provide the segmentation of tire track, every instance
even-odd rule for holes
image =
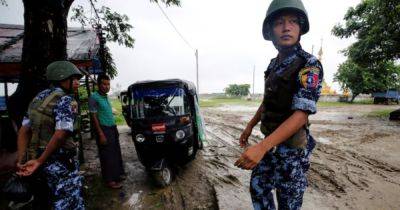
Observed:
[[[393,192],[400,191],[400,168],[383,161],[374,158],[365,153],[356,150],[358,145],[365,143],[371,143],[370,139],[377,139],[376,143],[380,143],[379,139],[386,138],[394,138],[390,131],[394,129],[393,125],[390,129],[375,127],[374,122],[352,121],[337,121],[332,117],[333,120],[311,120],[312,123],[318,125],[312,128],[314,137],[325,136],[327,135],[341,140],[330,145],[318,143],[313,152],[310,169],[308,175],[309,184],[311,189],[326,198],[330,197],[331,201],[338,201],[341,205],[332,205],[347,208],[352,208],[361,206],[356,202],[372,198],[381,202],[384,198],[385,186],[393,186]],[[207,110],[205,117],[210,144],[210,157],[220,157],[220,159],[209,161],[220,170],[237,171],[234,167],[229,164],[227,166],[226,161],[234,161],[235,155],[239,155],[243,152],[239,148],[238,138],[246,125],[243,119],[247,119],[246,113],[241,113],[242,115],[230,112],[222,113],[218,111]],[[253,144],[262,139],[262,135],[256,127],[248,140]],[[218,175],[217,182],[226,182],[226,177]],[[372,204],[372,206],[379,207],[379,204]],[[358,136],[353,136],[355,131]],[[383,187],[376,189],[377,186]],[[255,113],[249,113],[250,116]],[[359,139],[368,139],[363,141]],[[225,183],[235,185],[229,182]]]

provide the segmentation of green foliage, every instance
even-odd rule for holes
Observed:
[[[389,89],[399,89],[400,70],[399,66],[395,65],[394,61],[400,58],[400,1],[396,0],[364,0],[355,7],[350,7],[344,18],[346,24],[338,24],[333,28],[332,33],[337,36],[343,38],[356,37],[357,41],[344,51],[348,58],[346,62],[340,65],[339,70],[335,75],[335,80],[339,82],[342,88],[347,88],[351,90],[353,94],[353,98],[361,93],[371,93],[377,91],[383,91]]]
[[[120,45],[127,46],[125,47],[133,48],[135,40],[130,36],[129,32],[133,27],[129,24],[129,20],[128,16],[124,15],[114,12],[108,7],[102,6],[100,10],[96,10],[99,16],[97,17],[100,19],[92,18],[88,18],[85,14],[85,9],[80,4],[72,9],[72,15],[71,19],[80,23],[84,27],[89,24],[95,26],[100,24],[102,27],[101,29],[107,41],[116,42]],[[110,51],[106,45],[104,49],[105,67],[104,68],[106,73],[113,79],[117,74],[117,70]]]
[[[104,6],[100,9],[99,14],[101,17],[102,22],[104,22],[103,32],[104,31],[105,31],[107,40],[110,41],[116,42],[120,45],[123,45],[130,48],[133,48],[134,40],[128,33],[132,28],[132,27],[129,23],[128,24],[129,20],[128,16],[119,14],[119,13],[111,11],[111,9],[107,7]]]
[[[106,72],[110,77],[112,79],[117,75],[117,71],[115,63],[112,57],[112,55],[109,48],[106,45],[104,49],[105,65],[105,70]]]
[[[71,19],[80,23],[84,27],[88,25],[92,25],[94,26],[98,25],[102,25],[102,30],[105,34],[105,37],[107,41],[117,42],[120,45],[127,46],[125,47],[133,48],[135,40],[131,37],[129,33],[133,27],[133,26],[129,24],[129,19],[127,15],[122,14],[112,11],[109,7],[103,6],[99,10],[95,9],[98,15],[98,19],[95,17],[87,17],[85,13],[85,9],[80,4],[72,9],[72,14]]]
[[[88,98],[88,94],[85,86],[80,86],[78,90],[79,97],[80,101],[84,101],[84,103],[80,103],[80,106],[81,112],[88,112],[88,102],[87,104]]]
[[[352,94],[356,96],[362,93],[368,92],[369,87],[365,84],[368,84],[367,80],[370,79],[370,78],[367,71],[356,64],[350,60],[348,60],[340,65],[337,73],[335,73],[334,77],[334,81],[338,81],[342,88],[343,89],[347,89],[351,90]]]
[[[377,65],[366,68],[361,67],[357,64],[351,60],[347,60],[347,61],[340,65],[337,73],[335,74],[334,79],[336,81],[341,85],[342,89],[349,89],[353,94],[353,99],[358,95],[363,93],[366,94],[379,91],[384,91],[388,89],[399,89],[400,85],[399,83],[400,71],[400,67],[392,62],[383,62]]]
[[[89,21],[92,25],[93,24],[95,23],[90,21],[92,21],[92,19],[88,20],[90,19],[85,15],[85,10],[83,6],[79,5],[78,5],[70,10],[72,10],[72,13],[71,20],[79,22],[82,26],[82,27],[86,27],[88,24]]]
[[[400,0],[363,0],[360,4],[355,7],[351,7],[347,12],[344,19],[346,21],[344,25],[338,23],[332,30],[333,34],[342,38],[347,38],[354,35],[358,40],[348,48],[346,52],[349,57],[359,65],[367,68],[370,64],[374,64],[389,60],[395,60],[400,58]]]
[[[250,85],[248,84],[239,84],[241,85],[235,84],[231,84],[226,88],[224,90],[225,94],[226,94],[230,96],[246,96],[250,93],[249,88],[250,90]]]
[[[114,116],[115,116],[116,124],[119,125],[126,125],[126,122],[124,116],[122,114],[122,106],[120,100],[116,99],[111,99],[111,104],[113,108],[114,108],[116,112]]]
[[[95,9],[99,17],[87,17],[85,10],[82,5],[78,5],[72,9],[72,15],[71,19],[80,23],[83,27],[89,25],[102,25],[103,32],[105,32],[105,36],[108,41],[116,42],[120,45],[126,46],[133,49],[135,40],[131,37],[129,33],[133,27],[129,22],[129,17],[124,14],[120,14],[116,12],[111,10],[109,7],[103,6],[99,9]],[[162,0],[161,2],[165,3],[168,6],[173,5],[180,6],[180,0]],[[158,0],[150,0],[150,1],[158,3]],[[93,2],[97,4],[97,0]]]
[[[162,0],[160,1],[166,4],[168,6],[174,5],[179,6],[180,6],[180,2],[181,4],[180,0]],[[150,1],[158,3],[159,2],[161,2],[158,0],[150,0]]]
[[[129,22],[129,18],[127,15],[121,14],[111,10],[109,7],[103,6],[99,9],[94,8],[98,15],[99,16],[93,17],[87,17],[85,9],[82,5],[78,5],[72,9],[72,14],[71,19],[80,23],[84,27],[88,25],[93,26],[102,25],[102,30],[107,41],[115,42],[121,45],[129,48],[133,48],[135,41],[133,37],[129,34],[133,26]],[[109,48],[105,46],[105,64],[106,62],[105,70],[108,75],[112,78],[117,75],[117,70],[111,54]],[[175,5],[180,7],[180,0],[160,0],[168,6]],[[98,4],[97,0],[93,0],[93,5]],[[158,3],[158,0],[150,0],[150,1]]]

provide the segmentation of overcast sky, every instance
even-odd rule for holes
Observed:
[[[222,92],[224,88],[233,83],[252,83],[253,65],[256,69],[255,91],[259,93],[263,92],[263,74],[270,60],[276,56],[277,52],[271,43],[264,40],[261,33],[262,25],[266,11],[271,0],[253,0],[249,1],[229,0],[182,0],[182,7],[162,7],[181,33],[194,49],[188,46],[177,34],[161,12],[157,5],[146,0],[129,1],[125,0],[115,0],[109,1],[99,0],[99,5],[104,4],[116,11],[127,15],[134,28],[131,34],[136,40],[134,49],[130,49],[110,43],[109,45],[119,72],[118,76],[112,82],[114,87],[117,82],[124,88],[138,80],[180,78],[196,82],[195,49],[199,49],[199,67],[200,93]],[[303,36],[301,42],[304,49],[311,53],[314,44],[314,56],[319,51],[321,44],[321,38],[323,38],[323,50],[324,54],[322,62],[325,74],[325,80],[339,91],[339,86],[332,83],[333,75],[337,70],[338,65],[346,59],[339,51],[349,46],[354,39],[339,39],[331,35],[331,29],[336,23],[341,22],[347,9],[358,4],[361,0],[337,0],[333,1],[321,0],[302,0],[309,14],[310,24],[310,32]],[[17,24],[23,24],[23,6],[21,0],[7,0],[8,7],[0,6],[0,23]],[[80,4],[87,5],[88,0],[75,0],[73,6]],[[69,26],[78,26],[78,24],[69,22]],[[87,15],[91,15],[89,9]]]

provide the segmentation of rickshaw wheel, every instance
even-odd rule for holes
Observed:
[[[171,184],[171,183],[173,179],[173,172],[171,168],[172,167],[167,166],[162,169],[162,170],[154,172],[154,177],[158,185],[162,186],[160,187],[165,187]]]
[[[182,160],[184,160],[183,163],[186,164],[191,161],[195,159],[200,145],[197,144],[199,143],[194,143],[192,147],[193,151],[191,152],[193,153],[187,156]]]

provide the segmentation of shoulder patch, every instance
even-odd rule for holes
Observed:
[[[319,79],[320,69],[316,67],[306,67],[302,69],[301,69],[299,73],[299,80],[301,84],[304,88],[316,88],[319,82]]]
[[[78,112],[78,105],[77,101],[73,100],[71,102],[71,109],[74,114],[77,114]]]

